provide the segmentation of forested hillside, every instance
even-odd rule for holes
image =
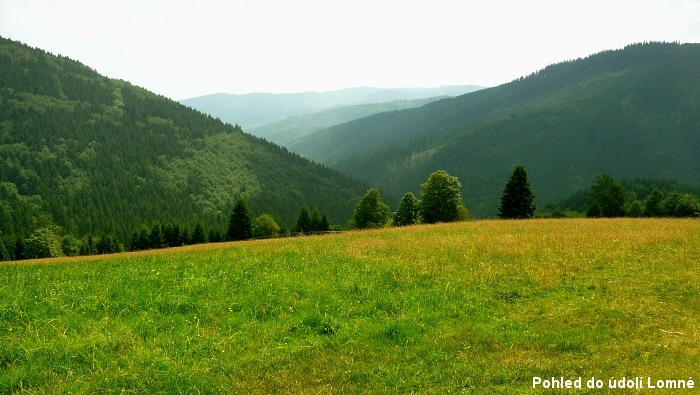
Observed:
[[[303,156],[308,157],[301,147],[305,146],[305,140],[309,138],[313,139],[317,137],[316,133],[333,126],[379,113],[419,107],[431,102],[442,99],[447,97],[434,97],[423,99],[392,101],[388,102],[352,105],[329,109],[302,115],[288,117],[282,120],[258,127],[245,129],[250,133],[285,147]]]
[[[436,169],[444,169],[462,180],[465,203],[475,216],[495,216],[500,194],[507,178],[515,165],[522,164],[526,167],[539,205],[559,199],[577,190],[587,188],[595,176],[608,172],[618,178],[670,179],[689,184],[700,184],[700,67],[700,44],[649,43],[632,45],[620,50],[603,52],[586,58],[553,65],[526,77],[501,86],[431,103],[420,108],[376,115],[334,127],[311,140],[310,157],[397,195],[410,191],[417,192],[416,185]]]
[[[343,223],[351,217],[356,200],[367,189],[364,185],[293,154],[284,149],[244,133],[241,129],[125,82],[106,78],[78,62],[0,38],[0,235],[8,245],[15,239],[24,238],[35,229],[50,223],[77,237],[89,234],[114,234],[124,243],[135,227],[155,221],[167,221],[225,226],[233,203],[239,197],[246,199],[255,213],[270,213],[287,228],[292,226],[301,206],[315,207],[329,215],[334,223]]]

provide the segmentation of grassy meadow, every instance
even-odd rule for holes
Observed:
[[[700,376],[700,221],[661,219],[574,219],[566,220],[484,221],[210,245],[108,256],[0,264],[0,393],[200,393],[381,394],[645,393],[667,393],[656,389],[607,389],[610,378],[696,379]],[[533,377],[603,379],[607,388],[571,390],[532,389]]]

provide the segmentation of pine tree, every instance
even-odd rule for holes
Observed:
[[[233,241],[244,240],[252,238],[252,213],[246,201],[242,199],[238,199],[235,204],[230,218],[228,232],[227,231],[228,240]]]
[[[504,219],[525,219],[533,217],[535,210],[535,206],[533,202],[535,196],[529,183],[526,170],[522,165],[518,165],[513,171],[503,190],[498,216]]]

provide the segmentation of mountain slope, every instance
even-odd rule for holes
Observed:
[[[312,138],[319,132],[333,126],[379,113],[419,107],[428,103],[439,100],[445,97],[436,97],[423,99],[391,101],[387,102],[353,105],[333,108],[308,114],[288,117],[280,121],[253,128],[248,128],[247,132],[288,148],[293,151],[305,156],[304,151],[296,148],[308,138]]]
[[[288,226],[292,226],[301,204],[314,206],[329,214],[334,222],[343,223],[351,216],[355,201],[365,189],[364,185],[243,132],[237,128],[123,81],[109,79],[77,62],[0,38],[0,233],[23,238],[50,215],[57,224],[79,237],[85,234],[114,233],[123,240],[137,225],[160,221],[196,221],[225,226],[232,203],[239,196],[248,199],[255,213],[269,212]]]
[[[351,88],[320,93],[316,92],[289,93],[285,94],[259,93],[253,93],[241,95],[220,93],[182,100],[181,103],[221,119],[226,122],[243,126],[246,130],[282,120],[288,117],[312,113],[336,107],[387,102],[401,100],[414,100],[442,96],[453,96],[477,90],[482,88],[475,86],[444,86],[435,88],[409,88],[387,89],[368,87]]]
[[[466,203],[476,216],[491,216],[495,214],[503,186],[514,166],[520,162],[526,167],[540,204],[560,198],[576,190],[587,187],[595,176],[605,172],[620,178],[666,178],[685,183],[700,183],[700,68],[700,45],[652,43],[629,46],[622,50],[605,52],[582,59],[550,66],[529,76],[504,85],[429,104],[420,108],[373,116],[328,129],[323,137],[315,140],[314,149],[326,157],[310,155],[313,159],[333,164],[335,168],[374,185],[380,185],[388,192],[398,196],[407,191],[417,192],[418,186],[434,169],[444,169],[460,178]]]

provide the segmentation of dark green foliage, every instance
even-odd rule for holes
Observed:
[[[420,219],[424,223],[453,222],[462,219],[460,213],[462,205],[461,190],[461,184],[457,177],[449,175],[445,170],[438,170],[431,174],[427,181],[421,185],[421,202],[419,212]]]
[[[224,241],[224,238],[222,233],[220,230],[212,228],[210,230],[207,238],[209,243],[216,243]]]
[[[25,247],[24,243],[22,239],[18,238],[15,243],[13,251],[13,259],[16,260],[21,260],[26,259],[25,256]]]
[[[662,192],[658,189],[654,188],[652,192],[646,197],[644,204],[644,216],[649,217],[663,217],[663,210],[661,206],[664,196]]]
[[[72,235],[68,234],[63,236],[61,244],[62,252],[64,256],[77,256],[81,254],[81,241],[76,238]]]
[[[239,198],[236,202],[233,208],[233,211],[230,217],[228,230],[227,233],[227,239],[233,241],[246,240],[252,238],[252,225],[253,215],[245,199]]]
[[[1,237],[0,240],[0,261],[7,261],[11,260],[11,256],[9,251],[6,247],[6,246],[4,242]]]
[[[535,210],[534,198],[535,196],[529,183],[526,170],[522,165],[518,165],[513,171],[503,190],[498,216],[505,219],[525,219],[533,217]]]
[[[113,235],[104,235],[99,237],[95,243],[95,249],[97,254],[108,254],[120,252],[124,250],[123,246],[121,246]]]
[[[317,228],[319,232],[327,232],[331,230],[331,226],[330,221],[327,214],[323,213],[318,224]]]
[[[665,216],[670,217],[688,218],[693,217],[700,217],[700,199],[696,196],[689,194],[682,194],[678,192],[672,192],[661,202],[660,206],[661,210]]]
[[[308,233],[312,231],[311,219],[308,208],[306,206],[302,206],[299,212],[295,227],[294,228],[294,232],[298,234]]]
[[[632,201],[638,199],[643,207],[643,216],[650,217],[664,217],[665,215],[661,207],[661,203],[668,194],[675,192],[690,194],[696,196],[700,195],[700,186],[696,186],[685,184],[680,184],[676,181],[664,179],[646,179],[637,178],[629,180],[619,180],[625,191],[625,210],[631,209],[636,204]],[[587,201],[590,188],[577,191],[566,197],[556,202],[545,205],[543,211],[550,212],[557,210],[570,213],[570,214],[583,213],[588,209]]]
[[[697,104],[700,90],[700,44],[649,43],[633,45],[618,51],[608,51],[585,58],[550,66],[530,76],[496,87],[432,103],[416,109],[377,115],[345,124],[333,136],[315,141],[329,150],[334,148],[342,138],[343,146],[362,147],[362,151],[340,160],[333,167],[373,185],[380,185],[383,192],[399,196],[408,191],[416,192],[416,185],[435,169],[443,169],[458,177],[465,186],[464,197],[475,217],[496,216],[503,186],[502,175],[511,172],[513,163],[522,163],[530,174],[530,182],[537,187],[537,205],[558,200],[588,186],[589,180],[605,172],[626,179],[641,177],[652,179],[674,178],[683,183],[700,184],[700,108]]]
[[[378,188],[370,188],[360,200],[356,206],[354,216],[353,216],[355,227],[360,229],[367,228],[376,228],[383,227],[388,221],[390,211],[388,206],[383,202]]]
[[[0,38],[0,231],[9,238],[25,240],[36,229],[30,220],[42,213],[49,213],[64,232],[81,239],[88,235],[112,234],[120,243],[133,244],[133,229],[145,224],[159,223],[194,224],[201,220],[207,227],[225,229],[231,208],[231,196],[242,196],[253,206],[287,223],[293,223],[299,206],[307,202],[330,214],[337,222],[351,217],[354,203],[367,186],[289,152],[285,149],[244,133],[241,129],[125,82],[106,78],[80,63]],[[183,244],[172,235],[168,241],[153,241],[149,246]],[[181,227],[178,238],[183,239],[183,232]]]
[[[137,229],[133,231],[131,238],[130,249],[133,251],[145,250],[151,248],[150,245],[149,229],[144,224]]]
[[[253,220],[252,227],[252,233],[253,237],[258,238],[266,238],[275,237],[279,236],[281,228],[270,214],[263,214]]]
[[[635,194],[629,193],[626,198],[624,210],[627,217],[634,217],[638,218],[640,217],[644,217],[644,207],[641,201],[638,200]]]
[[[204,228],[204,226],[202,222],[197,222],[193,230],[190,241],[190,244],[201,244],[206,242]]]
[[[299,234],[310,234],[327,232],[331,229],[330,221],[326,213],[321,214],[317,208],[310,209],[305,206],[301,207],[294,229],[294,233]]]
[[[407,226],[417,223],[420,204],[420,202],[413,193],[407,192],[400,201],[393,218],[393,224],[396,226]]]
[[[587,201],[589,216],[606,216],[602,213],[613,213],[617,216],[640,217],[700,217],[700,199],[697,194],[700,193],[700,187],[679,184],[673,181],[665,180],[653,180],[643,179],[625,180],[618,182],[608,175],[604,175],[596,178],[594,183],[588,192],[579,191],[568,198],[547,206],[547,210],[558,212],[567,211],[582,212]],[[607,203],[594,204],[595,202],[608,202],[605,210],[601,208]]]
[[[153,249],[164,248],[165,246],[162,229],[162,225],[158,224],[159,223],[154,223],[151,229],[148,240],[149,240],[148,247],[149,249]]]
[[[625,216],[625,208],[626,198],[624,189],[620,183],[616,181],[608,174],[604,174],[595,179],[588,195],[588,209],[586,213],[588,217],[621,217]]]

